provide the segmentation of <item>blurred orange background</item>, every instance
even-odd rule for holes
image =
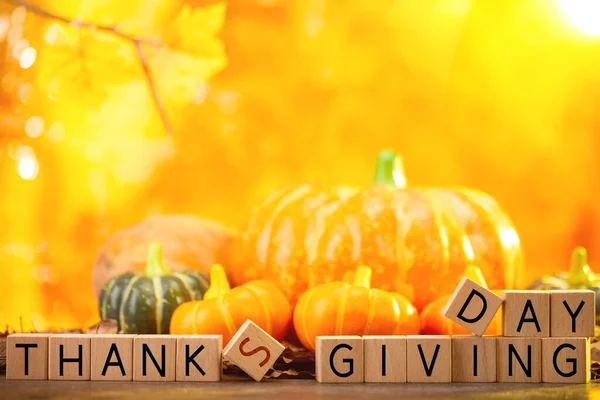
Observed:
[[[234,229],[241,229],[253,207],[271,191],[289,183],[314,182],[367,186],[373,177],[375,157],[381,149],[391,148],[403,155],[409,186],[472,186],[496,197],[515,223],[525,252],[527,283],[539,275],[566,269],[573,246],[587,246],[592,268],[600,272],[600,37],[600,2],[592,0],[371,0],[257,0],[222,2],[211,0],[144,0],[91,2],[82,0],[0,0],[0,332],[6,324],[18,328],[22,316],[25,329],[88,327],[99,319],[90,281],[95,254],[112,232],[156,213],[192,213],[221,222]],[[151,83],[168,120],[162,119],[150,89]],[[148,65],[152,82],[148,82],[142,59]]]

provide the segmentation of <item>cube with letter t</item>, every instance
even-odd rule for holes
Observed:
[[[321,383],[362,383],[364,379],[363,370],[363,338],[359,336],[318,336],[316,339],[316,357],[315,364],[317,381]]]
[[[503,302],[502,298],[498,296],[491,291],[469,279],[464,277],[456,288],[444,310],[441,312],[448,318],[467,329],[477,336],[481,336],[485,331]]]

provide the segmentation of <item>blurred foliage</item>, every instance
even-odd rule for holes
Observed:
[[[95,252],[111,232],[153,213],[192,212],[224,222],[234,228],[242,226],[253,206],[270,191],[288,183],[315,182],[369,185],[375,157],[383,147],[403,153],[409,185],[478,187],[494,196],[510,215],[519,231],[529,266],[527,278],[567,268],[570,252],[576,244],[588,247],[591,267],[600,270],[600,165],[597,154],[600,143],[600,37],[582,29],[560,0],[506,0],[499,3],[481,0],[344,0],[250,0],[224,3],[213,1],[127,1],[39,0],[32,4],[67,19],[114,29],[140,41],[174,136],[166,134],[133,43],[109,31],[66,24],[14,6],[0,5],[0,75],[0,186],[2,191],[0,221],[0,288],[13,302],[0,305],[0,322],[14,323],[17,313],[36,316],[37,324],[58,324],[67,327],[91,324],[97,318],[90,277]],[[18,45],[37,49],[35,62],[24,70]],[[579,15],[600,15],[600,8],[589,8]],[[34,154],[37,164],[21,162]]]

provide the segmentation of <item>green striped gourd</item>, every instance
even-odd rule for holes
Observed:
[[[177,306],[184,302],[202,299],[209,285],[208,279],[200,272],[191,270],[178,272],[173,271],[162,262],[162,247],[160,243],[154,241],[149,248],[146,270],[142,272],[129,272],[112,278],[104,285],[99,298],[100,315],[103,320],[114,319],[118,321],[118,329],[127,333],[152,334],[168,334],[171,315]]]

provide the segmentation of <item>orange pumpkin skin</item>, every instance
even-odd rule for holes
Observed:
[[[397,293],[390,293],[377,289],[373,289],[341,282],[332,282],[310,289],[301,295],[294,311],[294,326],[296,334],[301,343],[309,350],[315,350],[315,340],[317,336],[328,335],[396,335],[419,334],[420,327],[419,314],[413,305],[404,297]]]
[[[254,279],[267,279],[276,282],[293,304],[306,289],[328,282],[350,280],[358,265],[365,264],[373,269],[373,287],[401,293],[411,300],[419,311],[441,295],[451,293],[459,282],[466,265],[475,264],[480,267],[491,289],[508,289],[517,287],[521,261],[521,250],[518,237],[508,218],[490,196],[474,190],[426,189],[396,187],[387,183],[377,183],[363,190],[344,188],[322,188],[306,185],[285,188],[269,197],[255,212],[246,231],[234,246],[233,264],[229,271],[233,282],[239,284]]]
[[[421,333],[427,335],[471,335],[472,332],[444,316],[442,312],[449,300],[451,296],[447,295],[436,300],[425,307],[420,314],[421,328]],[[492,320],[484,333],[486,335],[502,335],[503,331],[503,326],[502,309],[499,309],[493,320]],[[498,295],[502,296],[502,291],[493,291]]]
[[[227,344],[231,338],[246,320],[251,320],[280,342],[284,338],[291,322],[291,308],[287,299],[283,294],[272,282],[255,280],[226,292],[222,297],[184,303],[177,307],[171,319],[170,334],[223,334],[223,345]]]

